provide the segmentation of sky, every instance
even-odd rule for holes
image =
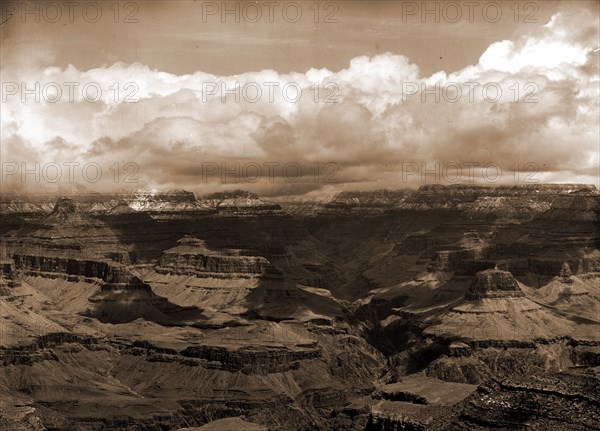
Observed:
[[[0,76],[1,84],[0,127],[1,191],[35,191],[59,188],[104,191],[135,188],[186,189],[200,194],[236,188],[248,189],[267,196],[290,195],[321,196],[344,190],[396,189],[430,183],[525,184],[535,182],[590,183],[599,187],[600,117],[599,67],[599,2],[486,2],[387,1],[213,2],[174,0],[156,1],[3,2],[0,7]]]

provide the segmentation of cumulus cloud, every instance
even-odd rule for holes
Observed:
[[[22,164],[62,162],[97,163],[107,169],[117,163],[120,169],[130,161],[138,166],[136,187],[185,188],[202,193],[223,184],[257,190],[308,191],[353,187],[401,187],[421,182],[421,175],[402,176],[408,165],[435,169],[467,163],[499,166],[505,174],[501,181],[514,182],[512,171],[532,162],[538,170],[538,181],[595,181],[598,163],[598,29],[589,11],[569,15],[555,14],[549,22],[515,40],[496,41],[482,54],[477,64],[449,73],[443,70],[430,76],[421,76],[418,66],[402,55],[386,54],[356,57],[344,70],[311,69],[304,73],[281,74],[271,69],[232,76],[216,76],[199,71],[189,75],[176,75],[151,69],[142,64],[118,64],[81,72],[71,65],[65,68],[12,65],[3,69],[2,162]],[[15,89],[11,82],[33,89],[40,82],[41,101],[36,102],[31,94],[24,103],[21,88]],[[114,178],[93,185],[105,189],[115,188]],[[446,177],[432,175],[427,180],[446,181]],[[460,180],[482,179],[463,176]]]

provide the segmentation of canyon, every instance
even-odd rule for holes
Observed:
[[[525,430],[592,430],[600,421],[600,194],[594,186],[571,184],[535,184],[518,186],[426,185],[416,189],[340,193],[328,199],[264,198],[247,191],[236,190],[201,196],[182,190],[106,194],[38,195],[0,195],[0,429],[14,431],[185,430],[356,431],[504,429]]]

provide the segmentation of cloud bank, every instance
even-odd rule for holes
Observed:
[[[48,178],[57,178],[55,164],[61,164],[62,176],[56,183],[70,182],[64,162],[74,165],[72,176],[87,188],[105,191],[123,187],[184,188],[202,193],[224,188],[246,188],[266,194],[324,192],[336,190],[415,186],[425,182],[523,182],[527,180],[597,183],[599,142],[598,28],[591,13],[584,9],[574,15],[555,14],[548,23],[515,40],[495,41],[481,56],[478,63],[451,73],[441,71],[430,76],[421,76],[418,66],[402,55],[387,54],[355,57],[344,70],[311,69],[303,73],[280,74],[272,69],[231,76],[216,76],[198,71],[190,75],[175,75],[147,68],[144,64],[115,64],[82,72],[74,67],[13,66],[2,69],[1,157],[3,165],[2,190],[28,190],[57,186]],[[91,162],[103,168],[101,177],[90,171],[83,178],[82,167]],[[40,163],[39,173],[22,177],[22,167],[35,170],[35,163]],[[138,182],[124,182],[128,174]]]

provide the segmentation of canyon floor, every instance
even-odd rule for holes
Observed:
[[[416,190],[341,193],[327,200],[312,201],[300,198],[265,199],[243,190],[198,197],[188,191],[138,192],[125,195],[78,194],[67,196],[0,195],[0,430],[13,431],[172,431],[296,431],[487,430],[600,430],[600,195],[594,186],[542,184],[510,187],[424,186]]]

